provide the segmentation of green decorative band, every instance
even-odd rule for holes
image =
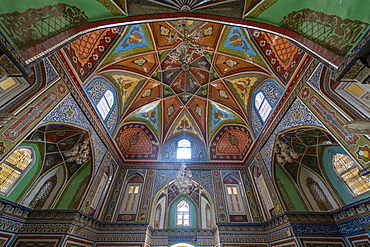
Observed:
[[[278,1],[279,0],[267,0],[263,1],[254,8],[243,17],[248,18],[249,18],[253,19],[258,17],[259,15],[270,7]]]
[[[117,6],[113,1],[107,0],[96,0],[99,2],[107,8],[113,15],[120,16],[125,16],[125,14],[122,9]]]

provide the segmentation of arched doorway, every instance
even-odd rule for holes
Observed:
[[[169,246],[172,247],[196,247],[196,246],[191,244],[185,243],[177,243]]]

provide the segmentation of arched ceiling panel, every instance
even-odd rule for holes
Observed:
[[[253,91],[256,87],[256,86],[261,85],[261,84],[267,77],[267,75],[263,74],[249,73],[245,73],[240,75],[229,77],[225,79],[224,80],[228,86],[228,88],[232,91],[233,95],[237,100],[245,113],[250,109],[250,104]]]
[[[234,55],[244,59],[258,64],[263,67],[267,67],[266,66],[255,47],[253,47],[252,43],[247,35],[247,33],[244,28],[237,27],[233,26],[226,26],[222,36],[221,41],[219,45],[218,51],[232,55]]]
[[[222,77],[232,75],[236,73],[249,72],[266,72],[266,71],[257,65],[250,62],[247,62],[247,60],[236,57],[231,56],[222,54],[216,54],[214,60],[213,65],[218,74]]]
[[[212,138],[215,132],[217,132],[220,127],[225,124],[244,124],[244,121],[238,116],[233,112],[227,108],[218,104],[214,102],[209,102],[208,109],[208,138]]]
[[[203,98],[195,96],[194,96],[187,105],[187,108],[193,118],[199,127],[201,133],[205,140],[207,140],[206,135],[207,137],[207,100]]]
[[[147,160],[164,161],[157,153],[148,153],[150,144],[158,150],[184,135],[195,140],[205,148],[211,161],[233,162],[242,163],[252,142],[251,129],[251,108],[252,96],[256,89],[269,79],[277,77],[278,69],[272,66],[275,62],[293,73],[299,65],[301,54],[297,55],[299,49],[280,37],[273,37],[266,34],[273,46],[273,41],[280,43],[282,47],[272,47],[269,51],[261,49],[261,42],[256,42],[256,37],[250,38],[247,30],[243,28],[198,21],[182,20],[184,21],[160,22],[127,26],[120,40],[118,39],[100,67],[99,73],[109,80],[115,85],[119,94],[119,102],[121,106],[120,119],[121,128],[117,132],[116,140],[125,159],[133,161]],[[276,61],[269,58],[267,54],[275,54]],[[139,139],[143,142],[142,147],[136,144]],[[228,138],[223,134],[227,125]],[[213,145],[217,145],[216,151],[212,151]],[[152,135],[151,139],[143,133]],[[238,129],[230,130],[234,127],[238,125]],[[295,62],[297,66],[290,66]]]
[[[153,42],[148,29],[147,25],[143,24],[138,24],[136,25],[127,26],[124,32],[123,36],[114,48],[109,54],[104,61],[103,64],[106,64],[116,60],[120,60],[121,58],[136,54],[150,51],[154,50]]]
[[[148,76],[152,75],[154,71],[157,67],[159,63],[156,51],[152,53],[147,53],[134,56],[130,56],[127,58],[124,57],[124,59],[104,68],[104,70],[126,70],[141,74],[147,76]]]
[[[121,114],[121,119],[124,114],[127,110],[135,96],[137,91],[140,90],[141,86],[145,83],[145,78],[135,75],[129,73],[125,73],[120,71],[108,71],[110,72],[106,72],[102,73],[102,75],[112,82],[113,85],[116,85],[117,91],[118,93],[119,91],[119,97],[121,97],[117,100],[120,102]]]
[[[128,111],[128,114],[132,113],[135,110],[147,104],[158,100],[162,98],[162,88],[161,83],[157,82],[153,80],[148,80],[142,87],[140,91],[135,91],[136,97],[132,103]]]
[[[151,131],[145,124],[135,123],[128,123],[121,127],[116,138],[116,141],[122,153],[126,159],[130,160],[134,159],[147,160],[157,160],[158,154],[158,142],[155,137],[155,136]]]
[[[160,100],[158,100],[158,101],[147,104],[144,106],[138,109],[129,116],[125,121],[130,122],[143,122],[147,124],[154,132],[156,135],[157,139],[159,139],[160,141],[162,129],[162,105]]]
[[[214,82],[212,82],[209,86],[209,99],[210,99],[223,105],[231,109],[235,112],[238,113],[239,116],[244,117],[245,117],[245,112],[239,106],[239,105],[232,95],[232,94],[221,80]]]
[[[198,140],[200,143],[204,143],[204,136],[203,138],[202,133],[199,129],[192,116],[184,109],[178,117],[176,121],[173,125],[166,138],[168,140],[167,141],[178,137],[184,135],[186,135]]]
[[[243,160],[250,147],[252,143],[252,140],[248,130],[245,127],[241,126],[230,125],[226,125],[217,133],[213,139],[210,144],[210,148],[211,152],[210,157],[211,160]]]
[[[287,83],[292,76],[305,53],[300,49],[296,46],[287,40],[279,36],[256,30],[251,30],[252,35],[255,41],[260,49],[262,53],[264,53],[269,62],[270,65],[283,82]]]

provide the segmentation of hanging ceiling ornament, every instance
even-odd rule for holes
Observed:
[[[162,62],[161,66],[162,68],[163,82],[171,87],[176,94],[180,94],[179,97],[191,97],[199,88],[201,86],[208,83],[209,76],[209,72],[211,68],[211,64],[203,54],[204,50],[203,46],[199,44],[199,41],[203,35],[202,30],[198,27],[192,29],[191,25],[194,22],[190,20],[182,20],[177,22],[177,27],[179,33],[172,31],[168,36],[170,42],[173,43],[180,42],[168,55]],[[187,102],[188,98],[185,99],[181,98],[183,102]]]
[[[190,191],[192,184],[192,174],[189,168],[186,168],[186,166],[185,162],[182,162],[180,169],[178,172],[177,177],[176,177],[174,182],[175,184],[178,188],[180,193],[183,194],[190,193]]]
[[[219,1],[211,0],[149,0],[149,1],[162,4],[173,8],[179,9],[179,10],[188,12],[195,9],[203,7],[206,5],[223,3],[231,0],[217,0]]]
[[[299,158],[299,155],[286,143],[289,142],[288,138],[283,134],[276,142],[274,149],[274,150],[277,160],[280,164],[285,164],[283,163],[287,162],[291,163],[294,159],[295,160]]]

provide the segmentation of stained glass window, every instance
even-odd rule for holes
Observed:
[[[25,172],[27,168],[31,166],[34,156],[32,150],[29,148],[19,148],[14,151],[1,165],[0,176],[0,192],[5,193],[8,191]]]
[[[176,218],[177,224],[175,225],[180,226],[190,226],[190,208],[188,203],[184,200],[183,200],[179,202],[177,206],[177,220]]]
[[[185,139],[181,139],[178,143],[177,154],[177,159],[191,159],[191,144],[189,140]]]
[[[337,173],[346,184],[349,189],[351,190],[354,195],[358,195],[368,191],[370,190],[370,184],[367,178],[360,176],[358,173],[360,170],[352,158],[347,155],[341,154],[335,154],[333,159],[334,169],[335,169]]]
[[[263,93],[262,92],[258,92],[260,93],[257,93],[254,100],[255,106],[260,116],[264,122],[265,122],[267,118],[272,110],[272,108],[270,104]]]

